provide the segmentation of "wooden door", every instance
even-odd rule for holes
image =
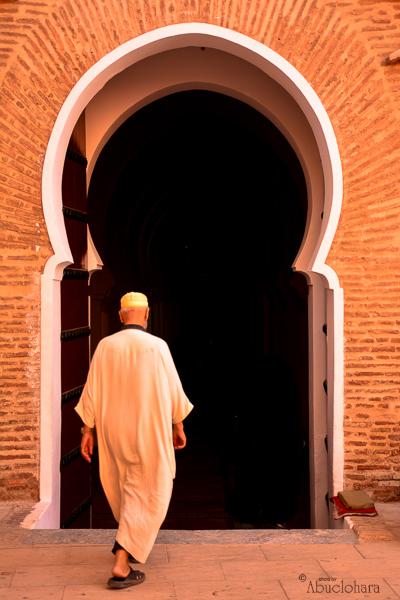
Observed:
[[[62,388],[61,407],[62,420],[61,443],[61,505],[60,528],[86,528],[91,526],[91,476],[90,465],[83,460],[80,454],[81,428],[82,422],[74,409],[85,383],[89,366],[89,344],[90,340],[88,286],[88,272],[86,266],[87,240],[87,212],[85,140],[85,123],[83,114],[75,128],[68,147],[63,174],[63,211],[67,234],[74,262],[64,272],[61,284],[61,379]]]

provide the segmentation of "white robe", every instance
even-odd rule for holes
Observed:
[[[119,525],[116,540],[141,563],[145,562],[152,548],[161,525],[165,518],[171,497],[176,468],[171,424],[181,422],[189,413],[193,407],[184,392],[169,349],[165,341],[144,331],[136,329],[125,329],[117,333],[102,339],[96,349],[90,367],[86,384],[75,409],[85,424],[96,429],[98,444],[101,483],[115,518]]]

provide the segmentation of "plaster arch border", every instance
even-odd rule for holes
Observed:
[[[103,57],[84,74],[70,92],[59,113],[49,140],[44,163],[42,181],[42,199],[45,219],[54,254],[48,259],[41,277],[41,356],[40,501],[22,525],[32,528],[59,528],[60,477],[59,473],[61,425],[60,403],[61,391],[61,355],[60,332],[61,328],[60,285],[64,268],[73,262],[64,224],[61,187],[63,167],[68,143],[75,125],[82,111],[109,80],[138,61],[169,50],[190,46],[209,47],[227,52],[241,58],[263,71],[293,97],[306,117],[314,134],[320,155],[324,181],[323,216],[318,234],[311,241],[312,249],[305,258],[300,250],[293,267],[306,274],[310,285],[309,319],[310,323],[310,432],[311,526],[320,528],[338,525],[327,517],[325,501],[326,491],[331,495],[343,487],[343,293],[336,273],[325,262],[338,224],[342,201],[342,172],[339,151],[332,125],[320,99],[305,78],[286,60],[269,48],[245,35],[223,27],[202,23],[184,23],[160,28],[141,35],[125,43]],[[325,445],[325,435],[328,434],[327,473],[323,472]],[[326,379],[328,392],[327,399],[322,385]],[[327,326],[327,337],[322,331],[323,324]]]

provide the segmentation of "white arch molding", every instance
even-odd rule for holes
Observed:
[[[310,410],[310,459],[312,526],[320,528],[337,525],[328,519],[325,498],[327,492],[331,495],[343,487],[343,293],[336,274],[325,262],[337,227],[342,201],[342,173],[339,152],[333,129],[324,107],[312,88],[299,72],[283,58],[262,44],[244,35],[222,27],[201,23],[186,23],[163,27],[134,38],[107,54],[85,73],[71,91],[57,117],[49,142],[44,163],[42,183],[43,208],[50,240],[54,253],[47,262],[41,278],[41,434],[40,501],[24,525],[28,527],[59,528],[60,479],[59,473],[61,421],[60,405],[61,387],[61,344],[60,284],[64,268],[73,262],[63,219],[61,182],[66,151],[73,129],[82,111],[88,107],[88,117],[102,106],[101,98],[123,79],[125,72],[145,66],[148,74],[152,61],[165,59],[170,52],[175,52],[175,64],[184,48],[192,56],[167,80],[147,77],[150,84],[140,97],[120,93],[121,103],[114,115],[103,116],[103,130],[94,129],[89,150],[89,174],[102,147],[118,125],[137,109],[158,97],[182,89],[211,89],[232,95],[252,105],[265,114],[279,127],[295,149],[302,164],[307,182],[309,199],[309,211],[306,235],[292,268],[305,273],[309,282]],[[214,53],[212,62],[222,68],[210,68],[197,62],[192,52],[202,46]],[[246,65],[250,76],[237,77],[234,84],[228,73],[222,82],[223,60],[229,55],[236,76]],[[326,378],[328,386],[328,399],[322,385]],[[265,80],[254,87],[254,80],[261,77]],[[325,446],[325,435],[328,439],[328,455]],[[327,337],[321,330],[327,324]],[[271,99],[276,91],[275,105]]]

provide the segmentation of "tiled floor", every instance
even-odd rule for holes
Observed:
[[[146,564],[135,567],[145,572],[147,578],[143,584],[119,591],[109,590],[105,587],[112,565],[111,542],[114,532],[56,531],[31,531],[8,527],[0,530],[0,600],[100,600],[113,598],[117,595],[144,600],[308,600],[313,597],[348,599],[368,598],[391,600],[400,600],[400,539],[394,538],[390,541],[363,541],[355,538],[351,531],[315,531],[265,532],[261,531],[245,532],[162,532]],[[400,528],[400,504],[380,511],[394,532]]]
[[[0,580],[0,598],[6,600],[102,600],[120,594],[143,600],[279,600],[310,598],[313,593],[323,598],[375,598],[388,600],[400,598],[400,541],[388,542],[310,544],[156,544],[147,564],[137,567],[146,573],[146,581],[139,586],[119,591],[108,590],[105,585],[112,563],[109,545],[56,545],[3,548],[0,552],[1,569]],[[338,586],[335,592],[329,592],[329,586]]]

